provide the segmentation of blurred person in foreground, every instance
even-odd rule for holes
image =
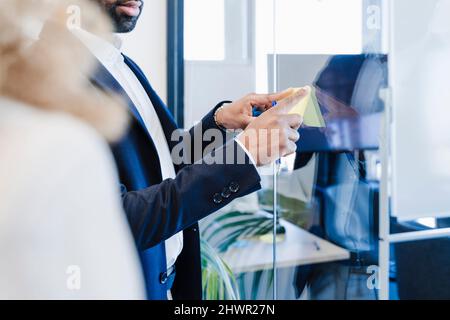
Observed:
[[[105,138],[111,141],[118,139],[125,129],[127,122],[126,112],[119,99],[108,96],[93,88],[79,72],[91,72],[94,65],[92,57],[85,54],[78,42],[65,34],[67,1],[13,0],[2,0],[0,9],[0,299],[140,299],[146,297],[138,256],[121,204],[116,169]],[[34,42],[27,36],[29,26],[34,26],[45,18],[51,18],[53,26],[46,31],[58,40],[50,47],[44,42]],[[108,32],[109,21],[93,9],[84,19],[95,23],[97,32]]]
[[[147,294],[148,299],[202,299],[201,263],[198,221],[222,208],[238,198],[249,194],[260,189],[260,177],[256,167],[268,164],[281,157],[295,152],[299,135],[297,131],[302,122],[301,116],[288,114],[291,108],[308,93],[303,89],[295,97],[286,98],[286,93],[267,95],[251,94],[235,102],[221,102],[192,129],[182,134],[182,141],[173,138],[179,132],[172,116],[138,65],[120,51],[120,39],[100,36],[88,28],[81,18],[81,26],[72,28],[72,32],[98,60],[98,70],[92,77],[92,82],[104,91],[119,94],[127,101],[132,120],[131,125],[124,138],[111,146],[119,171],[124,208],[140,254],[146,280]],[[116,33],[128,33],[134,29],[144,7],[144,1],[94,0],[109,15],[114,23]],[[252,109],[256,106],[264,112],[259,118],[252,118]],[[230,130],[245,130],[237,137],[226,134]],[[273,101],[279,101],[277,108],[272,108]]]

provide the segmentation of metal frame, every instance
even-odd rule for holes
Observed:
[[[168,106],[174,117],[177,124],[181,129],[184,125],[184,0],[167,0],[167,72],[168,102]]]
[[[281,163],[281,159],[276,161],[273,165],[273,244],[272,248],[273,252],[273,299],[274,301],[278,300],[278,268],[277,261],[278,263],[277,254],[277,226],[279,214],[278,209],[278,179],[280,168]],[[272,89],[275,93],[278,89],[278,53],[276,45],[277,41],[276,34],[276,17],[277,11],[276,0],[272,0],[274,20],[273,21],[273,45],[274,43],[273,52],[273,87]]]
[[[368,53],[383,53],[383,31],[382,33],[384,19],[383,14],[383,0],[363,0],[363,19],[362,23],[363,37],[363,52]],[[379,25],[374,28],[374,26],[369,26],[368,21],[369,17],[375,14],[379,9]],[[369,9],[374,8],[374,11]]]

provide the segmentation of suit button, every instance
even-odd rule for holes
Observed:
[[[127,193],[128,192],[126,186],[122,184],[120,184],[120,191],[122,195]]]
[[[222,196],[218,193],[216,193],[213,198],[214,203],[216,204],[220,204],[224,201],[223,200]]]
[[[240,189],[240,187],[238,183],[234,182],[232,182],[229,187],[229,190],[233,193],[237,193]]]
[[[226,188],[222,191],[221,196],[225,199],[226,199],[230,198],[231,194],[231,190],[230,192],[229,188]]]
[[[160,274],[160,283],[162,284],[166,284],[168,280],[168,277],[167,272],[164,272]]]

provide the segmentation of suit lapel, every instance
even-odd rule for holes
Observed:
[[[131,112],[134,117],[144,129],[146,128],[145,124],[136,107],[128,95],[122,87],[106,68],[100,63],[99,63],[96,71],[91,79],[93,82],[101,88],[119,95],[127,104]]]
[[[149,140],[150,146],[154,152],[155,157],[155,161],[158,166],[158,174],[161,174],[161,166],[159,156],[156,147],[152,138],[143,120],[136,107],[128,95],[123,88],[106,68],[99,62],[98,65],[97,70],[91,78],[92,83],[93,83],[103,90],[116,94],[123,98],[127,104],[131,113],[136,121],[135,123],[139,126],[141,130]]]
[[[134,73],[145,90],[153,105],[160,121],[167,141],[171,151],[174,146],[172,140],[172,133],[177,130],[177,126],[173,118],[168,109],[160,98],[156,93],[150,84],[148,80],[140,68],[127,56],[123,55],[125,60],[124,60],[127,65]]]

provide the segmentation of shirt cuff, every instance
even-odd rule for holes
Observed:
[[[238,135],[234,138],[234,139],[237,144],[243,149],[253,165],[257,168],[257,165],[255,160],[252,155],[246,148],[243,143],[239,140],[239,136],[240,137],[242,133]]]

